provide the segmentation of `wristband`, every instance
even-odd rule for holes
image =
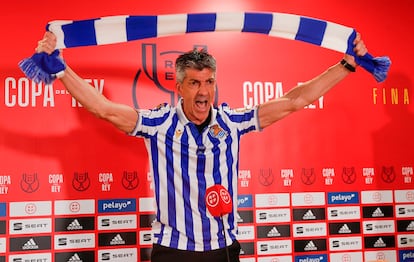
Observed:
[[[352,65],[348,63],[345,59],[342,59],[340,62],[340,64],[344,66],[345,68],[351,72],[355,72],[356,70],[356,68]]]

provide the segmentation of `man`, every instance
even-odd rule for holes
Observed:
[[[211,186],[219,184],[227,188],[234,200],[237,196],[237,182],[239,141],[241,136],[251,131],[258,131],[315,101],[348,75],[357,66],[353,56],[345,55],[341,63],[337,63],[315,78],[292,89],[283,96],[250,109],[232,109],[224,103],[217,108],[212,108],[216,85],[216,60],[204,50],[193,50],[178,57],[176,61],[176,88],[181,98],[176,108],[166,104],[152,110],[137,109],[110,101],[92,87],[68,67],[60,80],[71,94],[75,98],[88,110],[97,116],[112,123],[119,129],[131,135],[144,138],[150,158],[150,171],[153,176],[154,189],[156,204],[156,221],[153,225],[153,245],[152,262],[167,261],[178,258],[183,261],[227,261],[227,255],[233,261],[239,261],[240,246],[236,239],[237,228],[235,215],[236,203],[233,212],[223,217],[223,222],[209,213],[205,203],[205,192]],[[36,48],[37,52],[54,52],[57,37],[48,31]],[[359,57],[368,52],[358,33],[354,43],[354,51]]]

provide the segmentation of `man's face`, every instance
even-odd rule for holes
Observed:
[[[177,89],[179,94],[183,100],[183,109],[186,116],[189,120],[196,124],[200,124],[204,122],[208,117],[210,108],[214,98],[216,82],[215,77],[215,73],[211,69],[205,68],[203,70],[189,69],[186,70],[186,77],[184,78],[182,83],[177,83]]]

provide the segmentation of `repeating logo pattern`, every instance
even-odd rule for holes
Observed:
[[[391,188],[402,183],[410,185],[413,167],[388,166],[359,168],[354,166],[342,167],[329,174],[329,181],[324,178],[323,168],[310,167],[294,169],[274,166],[253,170],[244,170],[238,177],[241,187],[250,194],[255,183],[268,194],[238,196],[238,209],[234,216],[240,227],[241,255],[247,261],[293,261],[297,262],[358,261],[414,261],[414,190]],[[48,182],[55,186],[63,186],[70,194],[54,194],[54,198],[43,202],[35,201],[45,189],[44,174],[32,171],[15,176],[0,174],[0,194],[5,195],[22,193],[31,201],[16,202],[3,200],[0,204],[0,261],[59,261],[66,262],[99,261],[126,262],[149,261],[152,241],[151,226],[157,219],[153,212],[140,210],[142,198],[134,197],[140,186],[151,179],[133,170],[115,171],[109,170],[107,174],[114,174],[106,181],[117,186],[128,198],[110,198],[111,193],[94,195],[99,185],[96,171],[83,170],[63,174],[70,179]],[[174,106],[179,98],[173,87],[173,68],[169,66],[173,57],[183,52],[179,50],[158,51],[156,44],[142,44],[142,59],[132,84],[132,102],[137,108],[146,107],[146,88],[150,87],[166,101]],[[221,139],[229,135],[218,124],[209,128],[210,137]],[[209,203],[216,204],[219,198],[231,200],[229,195],[209,195]],[[329,186],[319,190],[322,183],[343,189],[333,193]],[[376,190],[375,182],[385,186],[388,194]],[[80,199],[57,200],[61,195],[71,199],[73,190]],[[300,193],[303,198],[299,203],[291,192]],[[288,192],[283,197],[276,195],[278,191]],[[177,130],[176,137],[183,135]],[[321,193],[325,199],[320,201]]]

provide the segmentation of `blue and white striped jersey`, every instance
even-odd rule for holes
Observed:
[[[257,108],[233,110],[224,104],[212,109],[211,120],[208,126],[200,133],[195,125],[186,118],[179,101],[177,108],[164,104],[154,110],[139,110],[139,118],[135,129],[130,135],[143,137],[148,151],[150,163],[150,171],[153,177],[153,186],[156,204],[156,221],[153,225],[153,231],[154,243],[169,247],[185,250],[198,251],[206,251],[221,248],[231,244],[236,238],[237,224],[235,215],[237,210],[237,180],[240,138],[243,134],[259,129],[259,123],[257,113]],[[224,240],[223,223],[208,212],[205,202],[205,195],[206,189],[216,184],[220,184],[226,187],[233,198],[233,213],[223,216],[227,240]]]

